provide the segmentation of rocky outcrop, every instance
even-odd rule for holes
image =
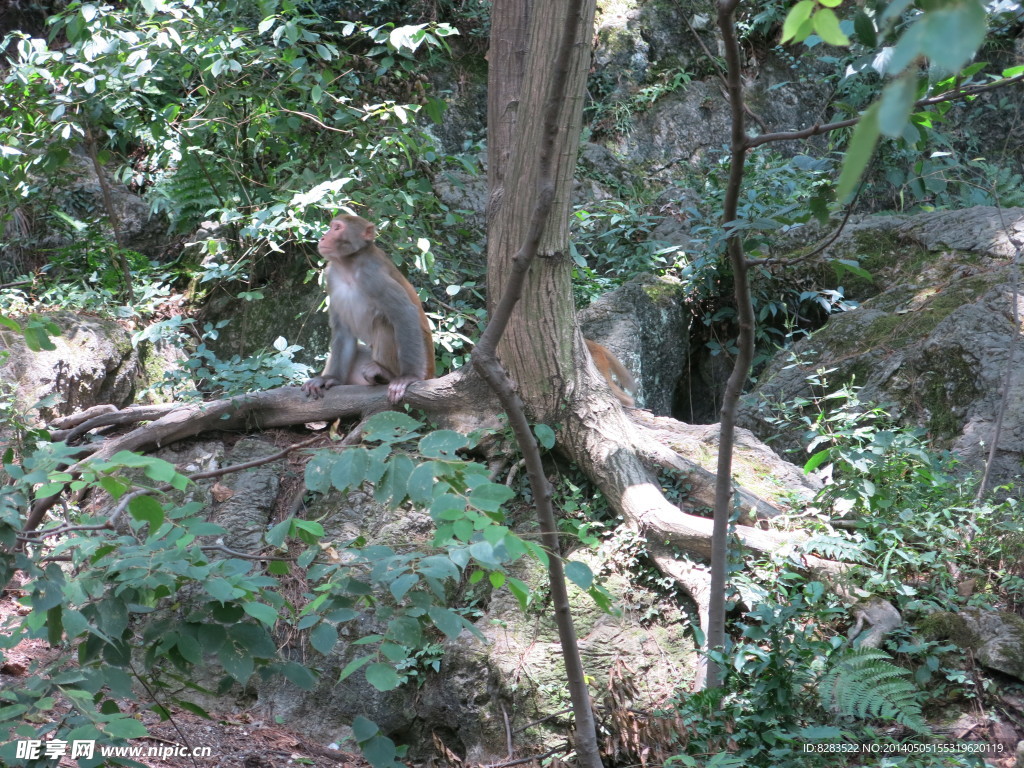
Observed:
[[[801,428],[797,424],[780,434],[771,417],[774,405],[815,394],[808,377],[824,369],[832,389],[850,381],[861,388],[860,399],[886,405],[900,421],[925,428],[933,444],[953,450],[968,469],[982,468],[996,434],[995,423],[1003,405],[1003,386],[1007,384],[1004,416],[992,468],[991,485],[1017,482],[1024,453],[1024,379],[1018,373],[1024,354],[1019,348],[1024,307],[1014,256],[1018,243],[1024,244],[1024,209],[979,208],[908,216],[872,217],[855,222],[829,251],[832,258],[856,258],[874,272],[876,286],[862,286],[864,293],[879,291],[857,309],[833,316],[823,328],[771,362],[742,410],[741,423],[763,438],[776,438],[775,447],[794,448],[800,444]]]

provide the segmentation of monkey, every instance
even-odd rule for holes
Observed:
[[[326,259],[325,286],[329,297],[330,349],[323,372],[307,381],[301,388],[308,397],[321,398],[325,390],[341,384],[369,385],[387,382],[389,403],[395,404],[403,398],[409,383],[435,377],[433,341],[429,323],[414,288],[375,243],[376,225],[356,215],[339,215],[331,220],[328,230],[318,242],[318,252]]]
[[[635,380],[613,353],[602,345],[589,339],[584,339],[589,352],[596,366],[621,404],[630,407],[634,407],[636,401],[625,390],[636,391],[636,385]]]

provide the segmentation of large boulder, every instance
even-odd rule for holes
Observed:
[[[0,329],[0,347],[7,352],[6,359],[0,358],[0,380],[12,389],[15,407],[29,419],[37,418],[40,424],[99,404],[128,405],[134,400],[137,384],[144,372],[146,359],[132,343],[130,332],[116,321],[82,312],[59,311],[45,316],[60,327],[61,335],[52,337],[54,350],[31,351],[21,335],[6,329]],[[38,417],[30,416],[38,403]]]
[[[643,274],[599,298],[580,313],[579,318],[584,336],[608,347],[634,376],[639,389],[635,394],[638,405],[651,411],[656,415],[671,415],[674,402],[688,354],[689,316],[682,298],[686,287],[676,281]]]
[[[761,375],[758,387],[742,408],[741,422],[761,437],[777,438],[776,447],[798,448],[801,436],[799,425],[781,434],[771,417],[774,405],[817,394],[807,378],[824,368],[832,388],[851,381],[862,388],[860,399],[888,405],[892,413],[905,423],[924,427],[934,444],[954,450],[968,469],[982,468],[993,441],[997,441],[991,483],[1017,482],[1024,457],[1024,379],[1017,374],[1024,352],[1019,349],[1024,302],[1019,294],[1014,242],[1024,241],[1024,209],[975,208],[905,216],[868,217],[852,223],[829,251],[832,258],[856,258],[874,272],[873,284],[859,286],[862,295],[875,293],[857,309],[833,316],[821,330],[777,357]],[[1003,405],[1004,384],[1006,388],[1003,422],[997,438],[996,422]]]

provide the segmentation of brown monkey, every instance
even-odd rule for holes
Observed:
[[[635,405],[634,399],[624,390],[636,391],[636,385],[635,380],[622,364],[606,347],[592,340],[585,339],[586,345],[596,366],[607,382],[613,393],[622,405],[631,407]]]
[[[301,388],[309,396],[320,398],[325,390],[336,385],[389,383],[388,399],[393,404],[401,400],[410,383],[435,377],[433,341],[428,321],[413,287],[375,243],[376,226],[357,215],[341,215],[334,218],[318,245],[318,251],[327,261],[325,272],[326,289],[330,299],[329,316],[332,337],[329,354],[322,374],[307,381]],[[358,340],[365,342],[369,348],[359,345]]]

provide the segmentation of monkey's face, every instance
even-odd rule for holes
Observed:
[[[332,220],[327,231],[318,242],[318,251],[324,258],[337,260],[355,253],[361,250],[374,241],[375,233],[375,226],[357,217],[343,217],[339,216]]]

